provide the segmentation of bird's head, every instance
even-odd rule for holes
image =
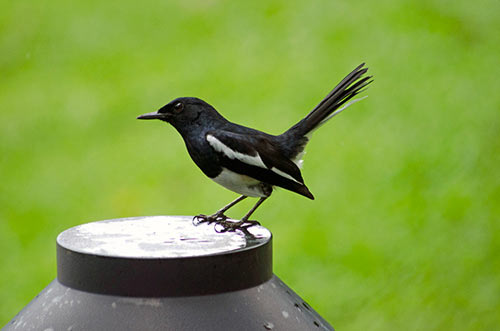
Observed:
[[[146,120],[151,119],[158,119],[167,122],[171,124],[181,132],[184,128],[199,124],[204,118],[212,116],[220,116],[214,108],[207,103],[200,99],[191,97],[181,97],[170,102],[155,112],[148,113],[138,116],[137,119],[142,119]]]

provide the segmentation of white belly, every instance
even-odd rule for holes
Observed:
[[[232,191],[246,196],[255,197],[262,197],[266,196],[263,192],[260,181],[245,175],[238,174],[225,168],[224,167],[222,171],[216,178],[212,178],[215,182]]]

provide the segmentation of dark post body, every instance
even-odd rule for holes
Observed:
[[[236,330],[334,330],[331,326],[277,277],[272,272],[272,234],[262,226],[254,226],[245,231],[219,233],[214,230],[214,225],[205,224],[193,225],[191,216],[154,216],[109,220],[84,224],[64,231],[57,237],[57,279],[52,282],[6,325],[4,330]]]

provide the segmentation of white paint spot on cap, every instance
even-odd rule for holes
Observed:
[[[173,258],[187,256],[205,256],[239,249],[247,247],[248,241],[243,234],[236,232],[217,233],[214,236],[213,225],[203,224],[194,227],[190,216],[153,216],[147,217],[126,218],[117,220],[111,220],[89,223],[74,227],[63,232],[57,237],[57,243],[61,246],[70,250],[86,254],[131,258]],[[272,234],[262,226],[253,226],[247,229],[256,238],[269,238]]]

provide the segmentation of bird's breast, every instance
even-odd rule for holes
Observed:
[[[184,139],[188,152],[192,159],[195,163],[202,171],[205,175],[211,178],[215,177],[219,174],[221,170],[221,166],[219,165],[218,158],[214,151],[210,147],[207,143],[205,139],[198,138],[191,138],[191,139],[184,137]]]

